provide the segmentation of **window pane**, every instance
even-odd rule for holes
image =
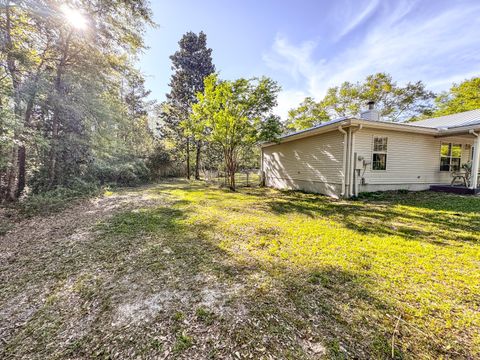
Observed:
[[[386,162],[387,156],[386,154],[382,154],[374,153],[373,156],[372,169],[375,170],[386,170]]]
[[[374,140],[374,151],[382,152],[386,152],[387,150],[387,137],[375,137]]]
[[[461,156],[462,146],[459,144],[453,144],[452,149],[452,157],[457,158],[461,158]]]
[[[448,157],[441,157],[440,171],[449,171],[450,169],[450,158]]]
[[[461,160],[460,158],[452,158],[451,161],[451,167],[450,167],[452,171],[458,171],[460,170]]]
[[[441,148],[441,156],[450,156],[450,144],[448,143],[442,143]]]

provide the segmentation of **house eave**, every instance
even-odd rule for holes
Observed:
[[[344,118],[346,119],[340,119],[337,121],[333,121],[327,125],[314,128],[308,129],[294,133],[285,135],[279,138],[278,141],[263,143],[259,145],[263,148],[283,143],[297,140],[321,134],[337,129],[339,126],[346,127],[351,125],[351,119]]]
[[[360,119],[352,119],[352,125],[363,125],[364,128],[370,128],[388,130],[405,132],[425,134],[430,135],[434,135],[438,133],[438,129],[429,127],[414,126],[414,125],[402,123],[398,123],[379,121]]]
[[[472,135],[471,132],[472,131],[480,132],[480,124],[473,124],[475,125],[470,125],[454,127],[446,129],[439,129],[439,133],[435,136],[437,138],[454,136],[461,135]]]
[[[354,118],[341,118],[328,124],[290,134],[280,137],[277,141],[264,143],[259,145],[263,148],[276,145],[282,143],[293,141],[321,134],[336,130],[340,126],[344,127],[357,126],[361,125],[365,128],[370,128],[397,131],[424,134],[435,136],[439,133],[439,129],[428,127],[423,127],[399,123],[394,123]]]

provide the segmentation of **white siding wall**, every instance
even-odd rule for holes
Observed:
[[[267,147],[263,149],[263,167],[265,174],[265,182],[267,186],[283,189],[293,189],[320,193],[332,196],[339,196],[342,190],[341,186],[343,174],[343,147],[344,136],[337,130],[331,132]]]
[[[401,189],[419,190],[428,189],[431,184],[449,184],[452,180],[450,172],[440,172],[440,148],[442,142],[450,142],[462,144],[462,165],[470,160],[472,139],[467,137],[436,138],[428,135],[369,129],[364,129],[356,133],[356,141],[355,152],[367,160],[372,161],[373,140],[374,136],[388,136],[387,169],[384,171],[373,171],[371,165],[367,166],[364,175],[366,184],[360,186],[359,191],[371,191]]]

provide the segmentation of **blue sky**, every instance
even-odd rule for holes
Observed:
[[[169,90],[168,85],[171,73],[169,56],[177,49],[177,42],[186,31],[207,33],[208,44],[213,50],[213,60],[222,78],[229,79],[266,75],[279,82],[282,88],[276,112],[283,117],[306,96],[321,98],[327,88],[348,81],[357,81],[374,72],[389,72],[400,84],[410,81],[423,80],[434,92],[448,89],[453,82],[480,75],[480,0],[289,0],[240,0],[236,1],[206,0],[151,0],[154,18],[159,27],[147,31],[146,42],[149,48],[140,58],[140,68],[147,77],[147,87],[152,90],[152,98],[162,101]]]

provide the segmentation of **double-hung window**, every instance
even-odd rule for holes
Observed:
[[[440,171],[459,171],[461,167],[461,160],[462,146],[461,144],[447,143],[441,143],[441,148]]]
[[[388,138],[386,137],[375,136],[373,140],[373,147],[372,166],[372,170],[386,170],[387,160]]]

